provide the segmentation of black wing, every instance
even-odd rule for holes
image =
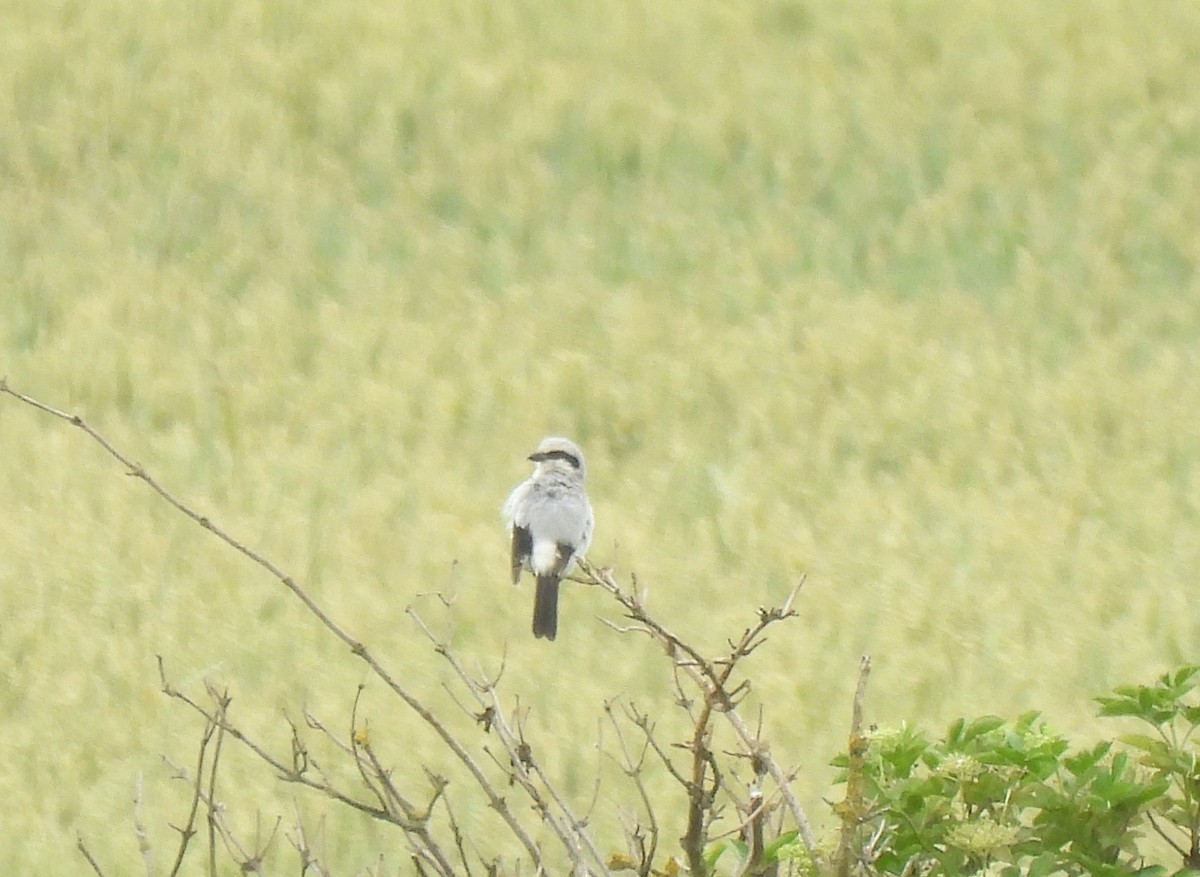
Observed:
[[[529,560],[532,552],[532,538],[529,528],[512,524],[511,572],[513,585],[518,582],[523,568]]]

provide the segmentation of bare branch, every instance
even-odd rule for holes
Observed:
[[[271,560],[232,536],[227,531],[171,493],[144,468],[118,449],[79,415],[70,414],[12,389],[5,380],[0,379],[0,391],[80,429],[125,467],[128,473],[142,481],[174,508],[267,572],[292,593],[325,628],[347,646],[351,652],[365,662],[374,674],[436,733],[488,797],[489,805],[498,813],[525,848],[532,861],[540,861],[540,851],[510,809],[504,797],[498,794],[478,764],[461,743],[437,717],[396,679],[363,644],[335,622],[295,579]],[[304,776],[291,772],[259,747],[253,746],[247,738],[221,720],[219,725],[271,764],[287,779],[308,784]],[[385,814],[338,793],[338,799],[378,818],[385,818]]]
[[[216,816],[215,791],[221,747],[225,732],[226,708],[229,702],[226,696],[217,696],[214,689],[210,687],[209,692],[217,701],[216,736],[212,761],[209,767],[209,784],[207,794],[207,816],[210,877],[217,877],[215,839],[217,818]],[[200,782],[199,775],[196,782]]]
[[[659,827],[655,808],[643,780],[643,772],[648,752],[652,750],[658,754],[662,754],[653,740],[652,728],[647,716],[643,722],[633,722],[643,731],[644,741],[636,757],[631,752],[620,725],[614,714],[612,701],[604,703],[604,709],[615,732],[622,755],[620,764],[625,775],[632,780],[640,798],[648,823],[649,839],[647,843],[639,824],[627,833],[627,845],[639,875],[646,877],[650,874],[657,851],[659,836]],[[668,760],[664,758],[669,770],[682,782],[683,778],[675,770]],[[633,709],[628,707],[627,714]]]
[[[626,714],[635,725],[641,729],[646,739],[647,743],[656,754],[674,779],[682,786],[687,787],[688,780],[677,769],[667,753],[660,744],[654,734],[654,725],[650,720],[649,713],[639,713],[633,704],[627,704],[625,708]]]
[[[211,721],[206,720],[204,730],[198,750],[196,771],[188,817],[184,827],[175,829],[180,833],[180,841],[172,867],[168,877],[177,877],[183,862],[189,844],[196,833],[195,824],[201,800],[201,785],[205,762],[210,741],[215,730],[215,724]],[[162,666],[160,657],[159,661],[160,671]]]
[[[293,811],[294,815],[293,832],[289,837],[289,841],[300,856],[300,877],[306,877],[310,870],[320,877],[329,877],[329,873],[321,863],[308,837],[298,805],[293,800]]]
[[[860,662],[860,672],[853,701],[850,733],[848,747],[848,762],[845,798],[834,808],[842,822],[836,859],[837,877],[849,877],[851,869],[858,830],[867,811],[865,796],[865,757],[869,742],[862,732],[863,720],[863,706],[871,665],[870,656],[863,656]]]
[[[595,846],[589,834],[583,830],[584,822],[577,817],[555,787],[545,776],[522,736],[514,732],[507,719],[493,684],[476,678],[467,672],[448,645],[437,637],[413,607],[409,606],[406,611],[433,646],[434,651],[448,663],[470,693],[487,713],[487,728],[500,742],[508,756],[511,768],[510,777],[521,787],[545,822],[557,837],[577,870],[608,875],[606,860]],[[543,860],[538,854],[532,860],[540,866]],[[590,864],[584,861],[580,851],[587,853]],[[537,777],[546,795],[532,780]]]
[[[763,860],[765,855],[764,824],[768,810],[763,798],[762,789],[756,787],[750,792],[749,812],[746,818],[746,832],[749,836],[749,852],[746,869],[749,874],[763,874],[772,877],[777,870],[777,863],[773,863],[770,867],[764,868]]]
[[[133,820],[135,834],[146,871],[147,877],[153,877],[154,871],[152,851],[147,832],[141,817],[142,785],[142,776],[139,770],[135,777],[135,795],[133,805]]]
[[[454,810],[450,802],[448,793],[443,791],[440,800],[446,812],[458,855],[467,877],[472,877],[473,873],[469,858],[465,849],[466,842],[457,819],[454,814]]]
[[[281,779],[302,785],[320,792],[341,803],[382,821],[395,822],[385,810],[370,805],[351,797],[322,779],[314,779],[306,773],[299,773],[276,759],[262,746],[248,737],[238,728],[227,720],[208,710],[183,693],[176,689],[167,681],[160,656],[159,661],[162,689],[168,696],[185,703],[215,727],[220,727],[231,736],[236,739],[277,772]]]
[[[733,800],[747,816],[743,825],[751,844],[750,866],[761,873],[766,819],[782,799],[814,864],[822,867],[812,831],[792,789],[794,774],[786,773],[773,758],[763,738],[761,711],[753,730],[737,711],[751,690],[750,680],[736,670],[765,643],[772,624],[795,617],[793,605],[802,581],[777,608],[759,608],[756,619],[716,657],[707,657],[645,610],[646,589],[631,575],[628,592],[618,586],[611,572],[580,561],[578,580],[601,587],[619,603],[629,624],[603,622],[619,632],[641,632],[661,645],[670,664],[676,702],[692,722],[689,736],[678,746],[690,755],[690,768],[679,770],[655,736],[651,718],[629,705],[624,714],[644,735],[640,747],[630,746],[610,702],[604,707],[617,734],[622,769],[637,791],[648,825],[635,821],[627,830],[629,848],[641,877],[650,875],[660,836],[657,816],[642,777],[651,751],[688,795],[687,826],[681,841],[691,873],[699,877],[707,871],[703,853],[725,797]],[[263,847],[249,853],[233,836],[217,798],[217,779],[224,736],[230,735],[277,773],[280,779],[308,787],[376,819],[400,826],[411,846],[413,867],[419,875],[450,877],[459,873],[430,831],[430,819],[438,803],[443,803],[459,859],[468,876],[471,870],[465,844],[446,795],[446,780],[426,771],[434,790],[423,808],[401,792],[374,750],[368,724],[359,721],[360,686],[350,715],[350,740],[341,742],[313,716],[305,715],[310,727],[324,734],[354,762],[367,793],[350,794],[337,788],[312,757],[293,722],[289,764],[274,756],[229,720],[229,693],[208,689],[213,704],[205,707],[169,684],[159,658],[163,693],[192,707],[206,722],[195,772],[191,809],[169,877],[177,877],[202,805],[207,808],[209,871],[215,877],[217,836],[243,871],[257,872],[278,831],[278,821]],[[547,868],[541,850],[497,786],[496,771],[476,759],[453,730],[338,622],[285,570],[180,499],[85,420],[16,391],[0,379],[0,391],[80,429],[164,501],[276,579],[301,602],[310,614],[437,735],[525,850],[537,873]],[[458,706],[501,744],[503,753],[482,749],[523,793],[543,822],[562,845],[575,873],[609,876],[609,867],[587,830],[587,817],[580,818],[545,773],[524,733],[519,703],[511,713],[504,709],[497,689],[505,664],[493,678],[467,673],[448,644],[439,640],[411,608],[407,610],[434,648],[450,665],[479,709],[471,710],[451,692]],[[726,758],[748,759],[755,773],[748,804],[731,785],[741,771]],[[311,868],[322,873],[298,819],[292,845],[301,853],[301,874]],[[864,662],[855,708],[852,742],[861,737],[861,705],[869,662]],[[135,806],[135,825],[149,877],[152,867],[148,840],[138,814],[140,791]],[[737,740],[738,753],[726,751],[714,736],[726,726]],[[861,815],[861,790],[847,786],[847,808]],[[779,791],[767,800],[761,781],[769,775]],[[79,847],[98,875],[104,877],[80,839]],[[499,872],[499,861],[483,863],[489,875]],[[444,606],[454,602],[439,593]]]
[[[77,835],[77,848],[86,860],[98,877],[107,877],[87,847],[81,835]]]
[[[615,583],[611,570],[595,568],[584,561],[579,566],[589,583],[600,587],[616,598],[634,624],[633,629],[641,630],[662,644],[675,663],[705,695],[705,702],[693,719],[696,730],[691,746],[694,758],[688,796],[698,795],[698,779],[704,773],[697,766],[703,747],[699,745],[704,739],[701,729],[707,728],[713,708],[723,715],[739,739],[747,754],[763,763],[783,796],[811,860],[820,867],[820,856],[811,827],[791,787],[791,777],[785,774],[756,735],[748,727],[736,710],[738,695],[746,690],[740,684],[731,691],[726,685],[736,665],[757,647],[765,630],[774,623],[794,617],[791,607],[800,585],[795,588],[781,607],[760,609],[757,623],[745,631],[739,641],[731,644],[729,654],[719,661],[708,661],[694,647],[679,638],[647,613],[637,593],[637,584],[634,578],[630,593],[625,592]],[[697,821],[702,816],[697,807],[705,803],[694,799],[690,803],[689,826],[685,846],[693,872],[701,861],[702,834]],[[680,688],[681,701],[685,699]]]
[[[1170,836],[1164,831],[1155,817],[1153,811],[1146,811],[1152,827],[1159,836],[1179,854],[1182,859],[1186,861],[1189,855],[1188,851],[1183,848]]]

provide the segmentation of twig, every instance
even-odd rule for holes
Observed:
[[[176,852],[175,860],[169,873],[169,877],[177,877],[185,856],[189,843],[196,833],[195,824],[199,809],[202,794],[201,783],[209,744],[216,727],[214,722],[206,720],[205,727],[198,750],[196,772],[188,818],[183,828],[176,829],[180,834],[180,842]]]
[[[473,877],[473,871],[465,849],[466,841],[456,817],[447,792],[443,792],[440,799],[445,810],[457,851],[467,877]]]
[[[216,845],[215,841],[216,825],[216,805],[215,790],[218,772],[220,755],[227,715],[226,708],[229,702],[227,696],[217,696],[211,687],[208,691],[217,701],[216,737],[212,760],[209,769],[209,783],[207,797],[207,816],[210,877],[216,877]]]
[[[628,718],[638,727],[642,730],[648,744],[654,751],[673,778],[681,785],[686,785],[687,780],[679,771],[671,760],[668,753],[664,750],[653,733],[654,727],[650,721],[649,714],[639,713],[633,704],[626,704],[625,711]]]
[[[637,791],[648,820],[649,840],[648,848],[642,837],[639,825],[631,837],[630,852],[635,858],[638,874],[642,877],[649,877],[658,847],[659,829],[656,813],[643,779],[643,773],[648,752],[653,751],[657,754],[664,755],[653,739],[652,729],[647,719],[643,722],[634,721],[635,726],[641,729],[645,738],[640,751],[635,759],[632,755],[620,725],[613,712],[612,701],[604,703],[605,711],[615,732],[622,755],[621,766],[623,773],[632,780]],[[668,760],[668,769],[682,780]]]
[[[245,735],[240,729],[217,716],[171,685],[166,677],[161,656],[158,657],[162,689],[165,694],[186,704],[212,724],[215,729],[218,725],[276,771],[281,779],[314,789],[343,804],[385,822],[395,822],[387,811],[354,799],[322,779],[316,780],[292,767],[287,766],[275,758],[260,745]]]
[[[139,849],[142,855],[147,877],[153,877],[154,871],[152,850],[146,829],[141,819],[142,776],[139,770],[135,777],[135,793],[133,805],[133,817],[134,829]]]
[[[163,760],[174,772],[174,778],[187,782],[194,788],[198,803],[204,804],[207,810],[207,819],[209,827],[209,874],[216,875],[216,865],[217,837],[221,840],[226,851],[243,873],[261,873],[263,861],[277,834],[282,820],[278,817],[267,839],[260,847],[257,843],[262,824],[257,824],[255,835],[255,852],[250,853],[237,838],[225,818],[225,809],[215,797],[215,780],[220,771],[219,744],[223,732],[221,722],[227,721],[222,712],[221,721],[208,721],[205,726],[213,730],[203,743],[206,749],[214,734],[216,739],[210,766],[199,769],[194,779],[190,777],[186,769],[172,764],[164,755]],[[211,687],[209,692],[215,697],[219,697]],[[220,708],[223,712],[227,701],[223,701]],[[203,789],[207,781],[208,791]]]
[[[1185,862],[1188,858],[1188,852],[1183,848],[1161,828],[1152,811],[1146,811],[1153,829],[1169,845],[1176,851]]]
[[[363,757],[360,747],[369,746],[370,738],[369,730],[361,727],[358,722],[358,707],[365,685],[359,684],[351,710],[348,752],[354,761],[360,777],[364,784],[379,802],[382,810],[395,815],[397,807],[410,819],[411,809],[398,794],[384,794],[387,790],[375,781],[379,778],[379,771],[368,770],[368,760]],[[325,730],[320,724],[315,725],[321,730]],[[315,718],[310,720],[310,725],[315,723]]]
[[[313,850],[308,838],[298,804],[293,800],[294,821],[293,826],[293,835],[288,838],[300,857],[300,877],[306,877],[310,869],[316,872],[319,877],[329,877],[328,873]]]
[[[92,868],[98,877],[107,877],[87,847],[81,835],[77,835],[77,848]]]

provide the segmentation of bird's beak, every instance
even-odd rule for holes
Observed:
[[[543,452],[536,452],[532,454],[526,459],[535,462],[542,462],[548,459],[548,455]]]

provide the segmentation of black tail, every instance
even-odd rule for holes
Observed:
[[[559,576],[551,575],[537,575],[532,631],[535,637],[544,637],[550,640],[555,640],[557,631],[557,609],[559,585]]]

